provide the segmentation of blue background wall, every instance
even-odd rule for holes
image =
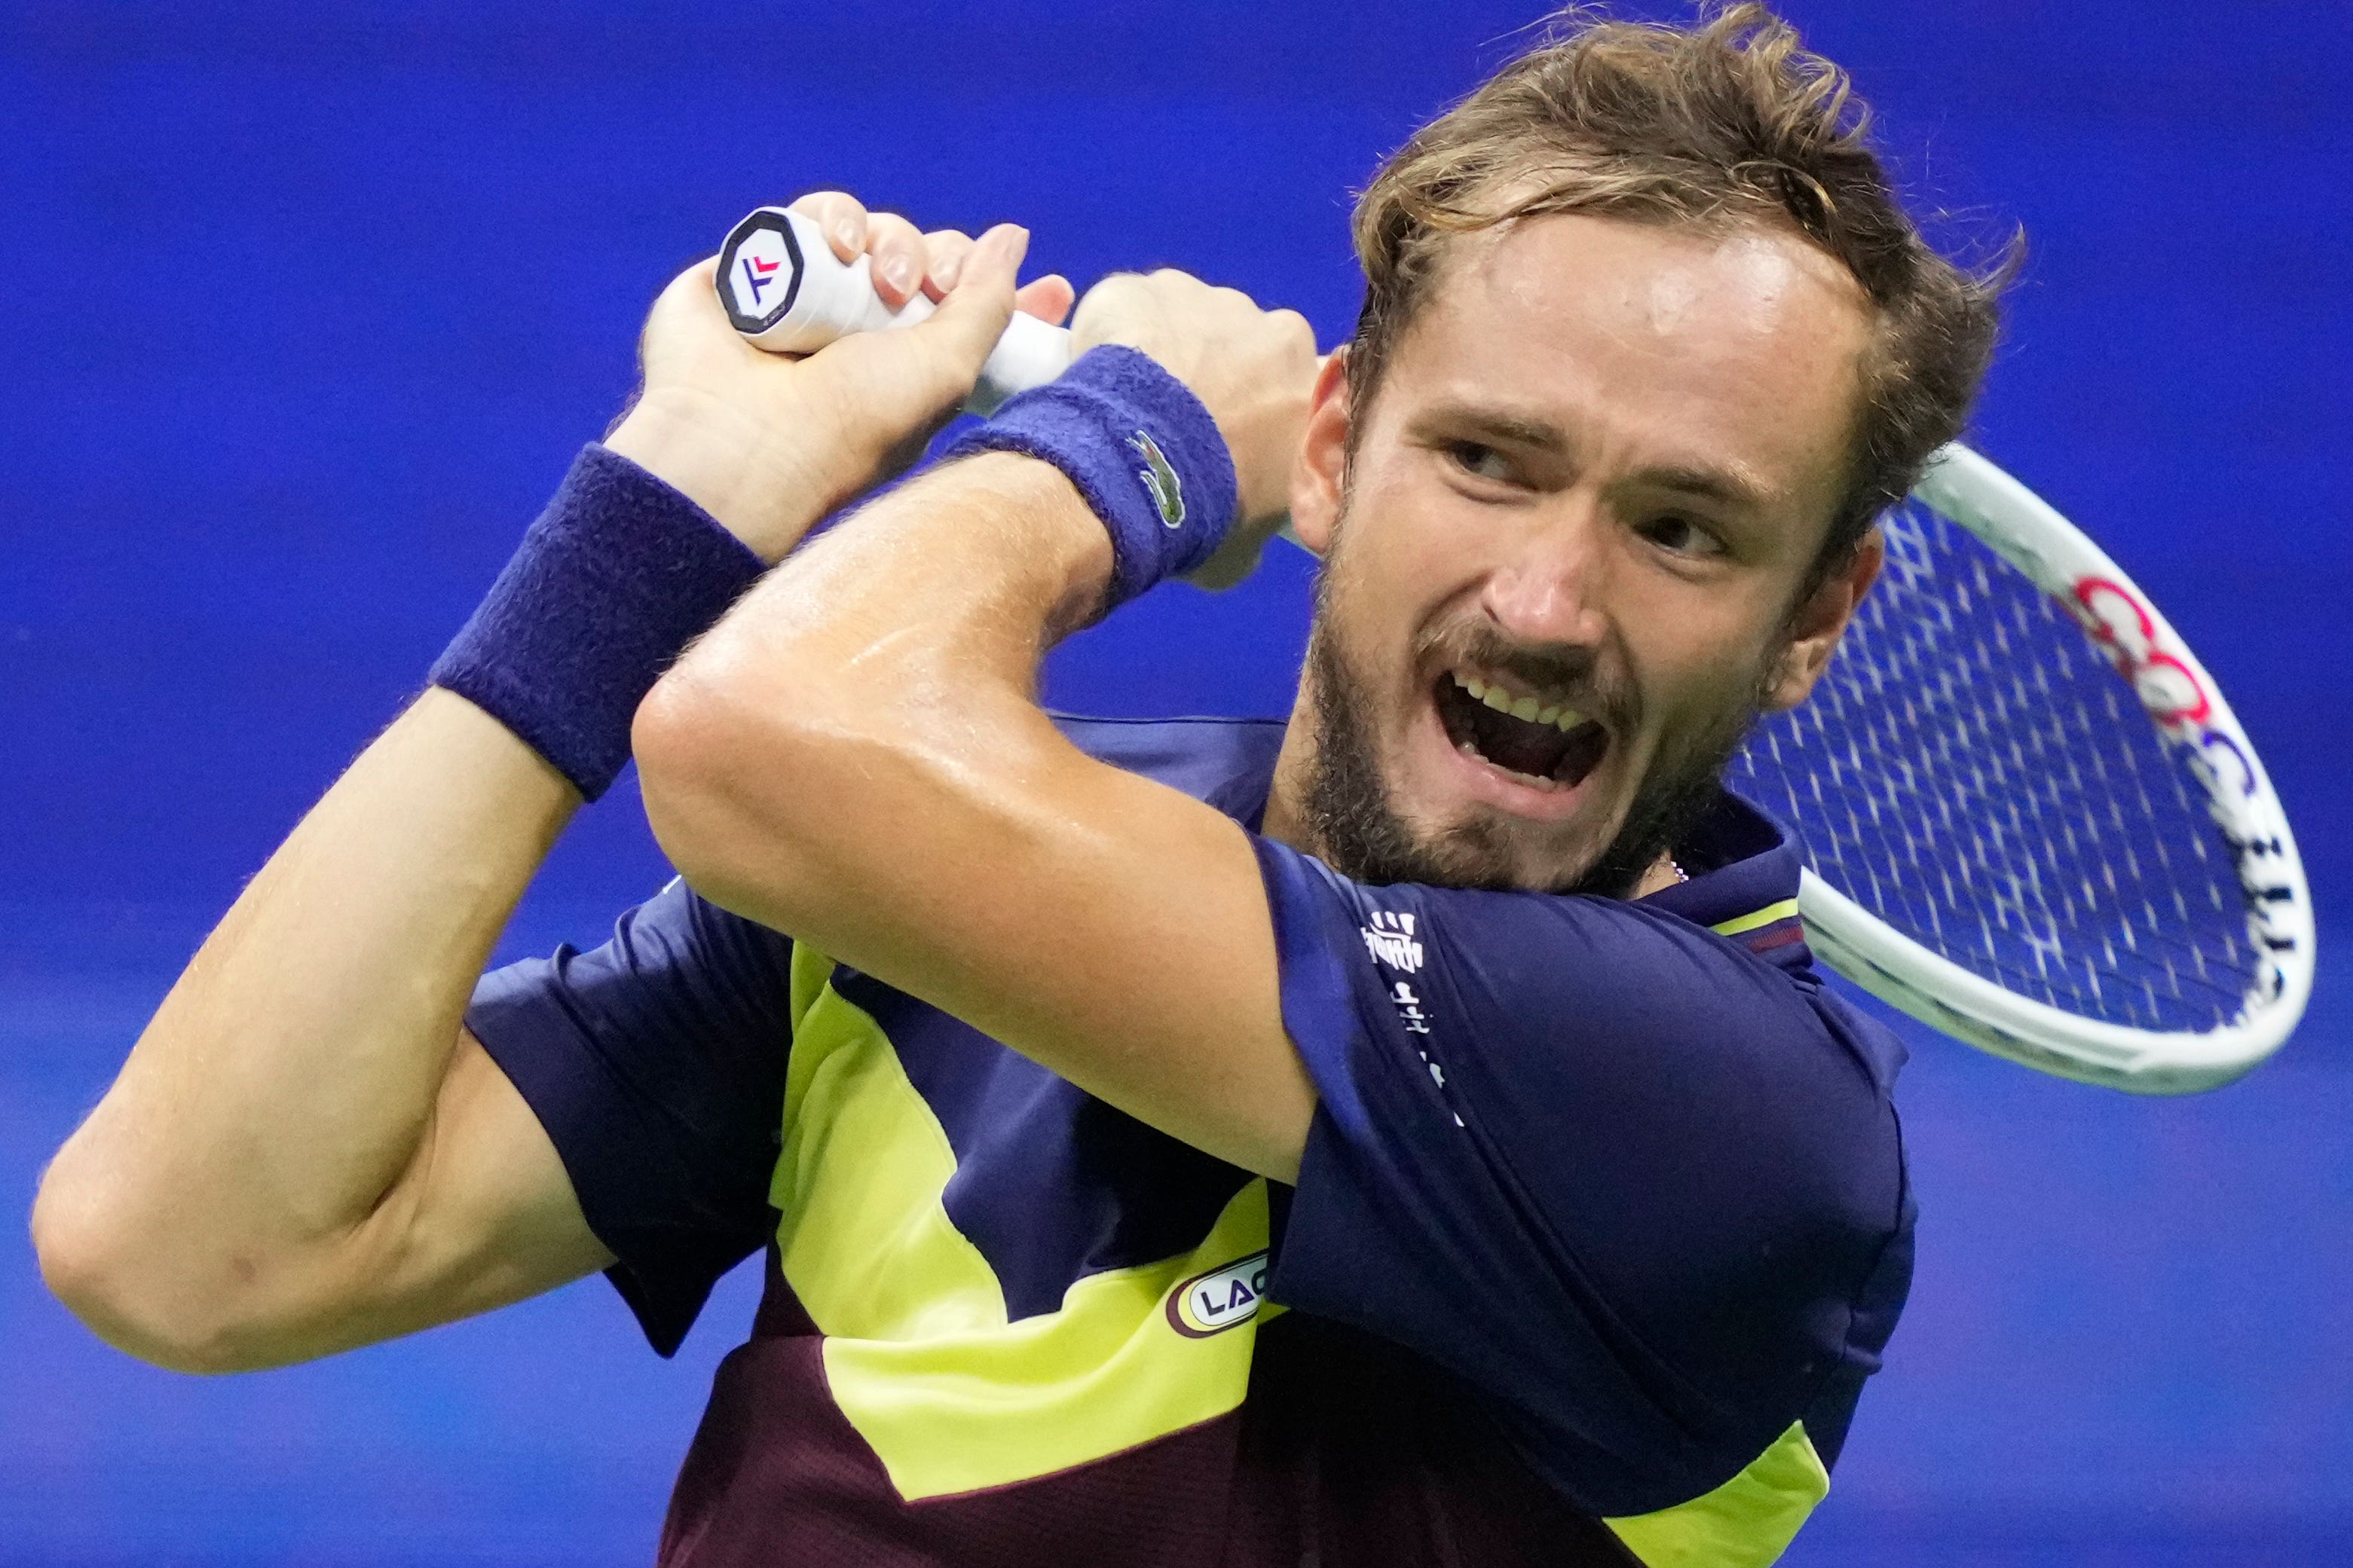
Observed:
[[[1501,58],[1530,5],[1239,2],[870,8],[447,0],[388,9],[224,0],[209,5],[0,5],[0,1212],[22,1214],[41,1161],[94,1098],[194,942],[340,765],[396,711],[569,460],[626,395],[637,320],[656,289],[753,204],[839,184],[933,224],[1029,223],[1035,261],[1076,278],[1170,262],[1300,308],[1336,341],[1356,304],[1345,195],[1415,123]],[[2316,0],[2210,5],[1791,0],[1791,15],[1860,78],[1917,194],[1981,237],[2022,221],[2036,246],[1977,438],[2105,540],[2200,648],[2263,746],[2301,831],[2325,919],[2353,891],[2345,602],[2353,579],[2338,452],[2353,405],[2348,13]],[[2324,1563],[2353,1559],[2353,1021],[2327,958],[2312,1021],[2276,1065],[2214,1097],[2151,1104],[2063,1085],[1923,1039],[1905,1098],[1926,1227],[1915,1301],[1799,1563]],[[0,1225],[0,1563],[644,1563],[714,1359],[746,1322],[751,1282],[732,1280],[678,1363],[657,1363],[600,1284],[333,1363],[222,1383],[158,1373],[98,1347],[40,1291],[18,1226]],[[1171,589],[1060,655],[1052,695],[1098,711],[1279,711],[1304,628],[1304,563],[1293,555],[1222,600]],[[508,952],[584,941],[667,875],[626,789],[583,819],[518,918]]]

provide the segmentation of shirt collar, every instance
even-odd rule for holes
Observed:
[[[1690,879],[1639,901],[1715,931],[1781,967],[1800,971],[1810,964],[1796,905],[1802,858],[1794,834],[1758,807],[1726,790],[1676,847],[1676,857]],[[1156,778],[1217,807],[1253,832],[1260,831],[1284,731],[1283,720],[1089,720],[1057,715],[1072,741],[1104,761]]]
[[[1801,969],[1811,964],[1798,916],[1797,896],[1803,861],[1793,833],[1756,805],[1725,789],[1715,804],[1677,847],[1676,855],[1690,879],[1639,900],[1712,930],[1782,968]]]

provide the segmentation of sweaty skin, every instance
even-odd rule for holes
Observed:
[[[1320,382],[1293,520],[1330,573],[1317,631],[1354,677],[1353,710],[1399,817],[1421,840],[1476,843],[1445,857],[1451,879],[1538,889],[1570,885],[1621,829],[1642,782],[1760,706],[1788,707],[1809,689],[1877,562],[1876,548],[1784,625],[1840,489],[1867,328],[1858,289],[1831,258],[1780,231],[1740,227],[1720,234],[1567,216],[1458,240],[1421,314],[1398,343],[1370,408],[1356,414],[1335,371]],[[1458,674],[1593,718],[1609,734],[1599,763],[1569,788],[1547,788],[1463,752],[1440,720],[1440,689]],[[1267,830],[1283,837],[1307,833],[1298,808],[1315,762],[1313,660],[1281,763]]]
[[[510,731],[461,698],[432,689],[370,744],[253,879],[172,989],[105,1096],[46,1170],[31,1218],[44,1281],[100,1337],[142,1359],[187,1373],[237,1372],[311,1359],[490,1310],[607,1267],[613,1257],[587,1227],[561,1160],[521,1095],[459,1023],[472,988],[517,900],[581,801],[564,777]],[[644,343],[645,391],[611,440],[627,451],[661,450],[664,473],[769,560],[786,553],[828,508],[877,480],[963,399],[1010,305],[1058,321],[1071,303],[1069,284],[1049,276],[1009,294],[1010,278],[993,276],[915,331],[853,339],[802,363],[759,353],[704,321],[712,295],[708,260],[679,277],[656,304]],[[948,294],[975,242],[951,231],[926,235],[832,193],[797,202],[823,224],[843,260],[865,251],[913,265],[930,292]]]
[[[1111,566],[1104,531],[1059,472],[1023,456],[987,454],[906,484],[809,548],[790,553],[817,518],[885,476],[964,395],[1015,305],[1020,232],[927,236],[829,195],[807,200],[844,256],[865,245],[884,279],[919,274],[944,303],[916,329],[845,340],[796,363],[744,347],[724,325],[702,264],[667,290],[646,328],[644,396],[609,439],[781,565],[689,653],[640,709],[635,735],[649,812],[666,849],[699,890],[960,1016],[1153,1126],[1257,1173],[1294,1175],[1314,1096],[1280,1021],[1272,935],[1255,860],[1241,828],[1207,805],[1078,753],[1035,705],[1039,656],[1094,613]],[[1124,342],[1151,353],[1202,397],[1232,447],[1245,509],[1231,558],[1246,559],[1285,512],[1332,563],[1328,626],[1366,679],[1368,724],[1394,799],[1418,824],[1486,823],[1513,878],[1545,886],[1572,878],[1623,817],[1646,770],[1762,687],[1776,703],[1803,695],[1870,573],[1867,562],[1793,606],[1839,473],[1862,317],[1796,240],[1552,217],[1464,245],[1356,432],[1338,369],[1318,366],[1305,322],[1176,273],[1113,279],[1091,292],[1073,323],[1080,343]],[[579,799],[530,748],[460,698],[431,690],[366,751],[241,895],[43,1181],[33,1228],[50,1287],[102,1335],[147,1360],[202,1372],[280,1364],[403,1333],[538,1291],[609,1263],[531,1111],[459,1021],[498,931]],[[1620,721],[1589,775],[1564,793],[1518,784],[1435,742],[1432,692],[1473,646],[1502,677],[1576,669]],[[1302,699],[1268,826],[1314,850],[1295,800],[1309,764]],[[1020,304],[1059,317],[1069,288],[1041,279]]]
[[[1654,765],[1757,701],[1795,702],[1819,673],[1873,565],[1867,559],[1796,605],[1841,479],[1866,327],[1860,300],[1774,231],[1712,237],[1582,216],[1538,219],[1468,247],[1366,412],[1349,500],[1363,542],[1340,527],[1350,417],[1334,366],[1317,373],[1301,428],[1279,392],[1314,363],[1295,327],[1179,276],[1124,280],[1082,304],[1077,345],[1121,341],[1152,353],[1201,395],[1233,445],[1249,519],[1272,514],[1280,475],[1303,540],[1335,555],[1327,614],[1365,651],[1392,794],[1435,826],[1472,815],[1493,826],[1514,878],[1542,887],[1572,880],[1606,844]],[[1098,600],[1111,563],[1103,531],[1060,474],[1037,460],[998,454],[925,476],[785,564],[694,648],[640,709],[636,740],[650,822],[697,890],[962,1018],[1112,1104],[1216,1156],[1282,1181],[1294,1177],[1314,1098],[1279,1019],[1274,950],[1256,862],[1241,828],[1210,807],[1087,758],[1061,739],[1033,700],[1038,658]],[[1493,649],[1491,665],[1584,668],[1556,694],[1620,693],[1602,762],[1567,791],[1525,785],[1445,743],[1432,696],[1465,640]],[[1295,711],[1267,830],[1312,851],[1319,847],[1297,802],[1308,770]]]

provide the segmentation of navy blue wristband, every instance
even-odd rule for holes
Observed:
[[[1237,480],[1227,444],[1208,410],[1185,385],[1143,353],[1106,344],[1085,353],[1057,380],[1008,400],[990,420],[958,436],[939,453],[941,461],[984,450],[1014,450],[1049,462],[1066,474],[1105,525],[1115,551],[1109,605],[1134,598],[1166,577],[1187,572],[1205,562],[1224,540],[1238,510]]]
[[[604,794],[628,758],[630,726],[640,700],[691,639],[711,626],[766,569],[760,558],[687,497],[623,456],[594,443],[586,447],[480,606],[432,668],[431,682],[463,696],[498,719],[565,775],[588,801]]]

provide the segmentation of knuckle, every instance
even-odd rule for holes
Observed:
[[[845,192],[822,191],[809,194],[793,202],[789,208],[811,219],[824,234],[828,244],[840,259],[849,260],[867,241],[868,216],[862,205]]]

